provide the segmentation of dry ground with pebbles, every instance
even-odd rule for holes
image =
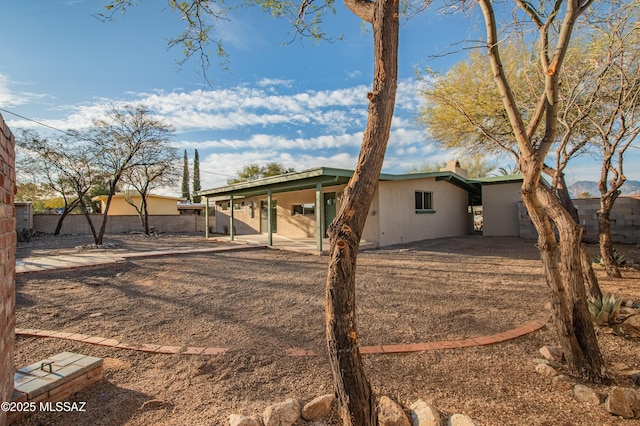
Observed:
[[[163,355],[123,350],[49,338],[16,337],[15,366],[24,366],[64,350],[105,358],[105,379],[72,397],[87,402],[88,412],[68,414],[39,413],[20,422],[24,425],[177,425],[225,425],[230,414],[260,414],[267,405],[292,397],[305,401],[333,390],[324,339],[324,288],[327,258],[265,249],[211,254],[197,254],[136,260],[103,269],[44,273],[17,277],[17,327],[73,332],[118,339],[124,342],[230,348],[226,354],[213,356]],[[357,312],[361,345],[393,344],[462,339],[503,332],[540,316],[549,297],[534,241],[511,238],[462,237],[435,240],[362,252],[357,261]],[[544,329],[514,340],[490,346],[400,354],[364,355],[366,372],[376,394],[386,394],[407,406],[420,397],[448,414],[460,411],[484,425],[627,425],[638,423],[611,417],[602,407],[594,408],[574,400],[570,390],[561,389],[533,370],[539,347],[557,342],[549,324]],[[608,365],[621,362],[640,370],[640,343],[599,330],[599,341]],[[195,236],[161,236],[157,238],[109,236],[108,240],[127,250],[212,245]],[[73,252],[75,245],[89,242],[89,238],[39,238],[19,246],[18,256],[54,250]],[[608,280],[598,271],[603,288],[640,302],[640,271],[627,269],[622,280]],[[317,351],[316,357],[287,357],[284,350],[295,347]],[[640,249],[624,245],[620,249],[631,259],[640,260]],[[623,386],[633,386],[626,378],[614,374],[613,379]],[[329,424],[338,424],[335,414]]]

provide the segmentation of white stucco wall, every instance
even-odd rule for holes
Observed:
[[[468,210],[468,193],[464,190],[444,181],[436,181],[434,177],[410,180],[379,182],[379,224],[380,230],[379,245],[383,246],[451,236],[465,235],[471,233],[471,216]],[[433,207],[434,213],[416,213],[415,206],[415,191],[433,192]]]
[[[483,236],[520,236],[520,228],[518,208],[518,204],[521,200],[520,192],[521,182],[514,182],[512,183],[506,183],[486,185],[482,185],[483,231]]]

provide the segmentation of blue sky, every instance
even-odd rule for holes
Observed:
[[[221,69],[214,55],[208,74],[210,85],[202,78],[197,61],[189,61],[180,68],[175,62],[183,57],[179,48],[167,49],[167,39],[178,34],[182,29],[179,17],[166,8],[165,0],[144,2],[114,22],[102,23],[91,15],[103,11],[101,0],[41,0],[15,1],[3,0],[1,4],[3,23],[0,27],[0,107],[62,130],[85,126],[110,103],[143,103],[178,130],[173,141],[178,148],[187,150],[191,161],[194,148],[199,150],[202,188],[221,186],[245,164],[277,161],[299,170],[318,166],[354,168],[366,122],[367,97],[372,78],[372,34],[340,1],[336,5],[337,14],[325,17],[324,28],[329,35],[345,39],[333,43],[292,40],[291,29],[286,21],[273,19],[256,10],[243,10],[234,14],[217,29],[214,37],[222,39],[229,56],[228,70]],[[453,154],[437,150],[414,119],[420,101],[415,95],[416,84],[415,71],[427,66],[444,72],[465,53],[433,57],[445,51],[458,49],[454,43],[473,38],[479,23],[478,15],[445,15],[434,6],[403,24],[400,36],[399,90],[391,136],[384,166],[384,172],[399,173],[412,166],[450,160]],[[575,180],[598,180],[598,162],[590,157],[577,162],[567,173],[569,183]],[[45,133],[50,130],[1,111],[12,129],[29,128]],[[640,180],[640,168],[627,167],[628,179]],[[499,166],[507,166],[513,160],[506,158],[498,161]],[[178,182],[170,193],[179,194]]]

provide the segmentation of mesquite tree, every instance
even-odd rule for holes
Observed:
[[[149,216],[148,209],[148,197],[152,189],[172,185],[178,177],[176,164],[178,157],[176,149],[169,144],[168,138],[171,133],[167,133],[164,140],[157,139],[154,144],[145,145],[138,153],[138,165],[128,168],[123,174],[123,182],[129,187],[134,189],[125,192],[125,201],[129,204],[134,207],[140,219],[143,230],[146,235],[150,234]],[[139,205],[132,195],[138,195],[140,199]]]
[[[369,105],[368,121],[357,166],[353,176],[345,190],[341,209],[329,229],[330,241],[330,258],[326,294],[326,330],[335,387],[340,402],[343,421],[346,425],[366,426],[377,423],[374,400],[370,386],[364,374],[358,348],[355,315],[355,266],[361,236],[379,177],[389,136],[396,95],[399,16],[399,2],[395,0],[345,0],[345,4],[353,13],[372,26],[374,41],[374,78],[372,91],[368,93]],[[187,27],[183,33],[169,43],[182,45],[187,56],[200,53],[201,64],[208,65],[206,49],[212,24],[204,18],[208,16],[215,22],[230,5],[219,2],[193,0],[185,2],[169,2],[171,8],[180,14]],[[265,1],[248,1],[276,15],[288,17],[299,34],[320,38],[325,37],[318,27],[324,12],[333,9],[333,1],[303,1],[297,4],[275,0]],[[110,15],[118,11],[122,11],[138,3],[132,0],[113,0],[107,6]],[[218,45],[220,54],[220,42],[212,42]]]
[[[341,209],[329,228],[330,244],[329,254],[330,258],[326,289],[325,317],[327,338],[335,389],[340,403],[343,424],[356,426],[377,424],[374,400],[370,386],[365,376],[358,348],[358,337],[355,312],[355,291],[356,261],[361,236],[378,181],[383,162],[389,136],[394,107],[397,84],[397,68],[399,17],[398,2],[394,0],[347,0],[346,5],[358,16],[372,25],[374,40],[374,78],[372,91],[367,95],[370,101],[368,119],[360,154],[354,174],[345,189]]]
[[[114,106],[106,111],[104,117],[93,121],[93,126],[82,133],[83,138],[90,143],[92,148],[96,154],[96,165],[109,176],[108,195],[102,213],[102,222],[99,233],[93,237],[96,245],[101,245],[105,234],[109,207],[113,196],[124,174],[132,168],[144,165],[148,160],[142,154],[155,146],[158,142],[166,141],[169,134],[173,132],[172,127],[151,117],[148,109],[143,106],[127,106],[121,109]],[[87,216],[90,226],[92,226],[91,219]]]
[[[550,292],[554,323],[556,327],[558,338],[573,374],[594,382],[603,382],[607,380],[604,365],[587,305],[580,253],[580,247],[583,231],[564,208],[556,195],[541,179],[546,157],[557,136],[559,97],[559,77],[576,21],[590,5],[592,0],[559,0],[553,3],[541,3],[537,6],[522,0],[516,0],[520,16],[528,18],[537,32],[539,62],[545,85],[539,96],[535,108],[526,125],[512,88],[512,82],[505,72],[500,54],[501,46],[495,15],[491,0],[478,0],[485,21],[487,57],[517,144],[519,159],[519,166],[524,178],[521,190],[521,196],[538,233],[538,244],[546,279]],[[559,236],[554,234],[554,224]]]
[[[56,140],[44,138],[34,132],[22,132],[17,140],[19,149],[26,151],[20,158],[18,166],[21,173],[25,173],[37,180],[43,180],[46,186],[61,195],[64,205],[53,235],[59,235],[64,221],[68,214],[78,207],[82,207],[83,214],[88,215],[89,211],[86,198],[91,189],[98,181],[102,174],[96,167],[95,151],[91,147],[77,139],[72,132],[61,136]],[[95,228],[91,227],[92,234],[96,235]]]

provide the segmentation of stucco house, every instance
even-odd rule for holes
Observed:
[[[384,246],[428,239],[473,234],[473,206],[482,205],[485,210],[485,235],[519,235],[518,208],[520,176],[478,179],[467,179],[464,172],[455,161],[448,169],[437,172],[409,174],[381,174],[361,239],[372,245]],[[340,209],[342,192],[354,171],[350,170],[322,167],[200,191],[200,195],[215,203],[215,232],[236,235],[260,233],[275,234],[292,238],[316,238],[319,252],[329,224]],[[487,205],[482,203],[484,195],[495,205],[488,209],[494,217],[487,217]]]
[[[178,202],[184,201],[184,198],[149,194],[147,198],[147,204],[149,215],[179,215]],[[110,216],[118,216],[137,215],[137,211],[132,205],[127,202],[127,196],[134,203],[139,206],[141,202],[141,196],[137,194],[116,193],[112,198],[107,215]],[[107,195],[100,195],[92,198],[92,201],[100,201],[100,212],[104,211]]]

